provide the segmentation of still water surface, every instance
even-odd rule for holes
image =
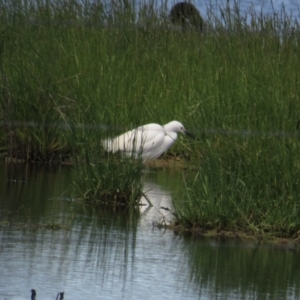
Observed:
[[[207,15],[207,12],[210,11],[214,12],[214,14],[218,13],[219,8],[225,8],[228,4],[230,8],[238,7],[240,12],[241,12],[242,16],[246,13],[255,11],[256,13],[271,14],[280,12],[282,9],[284,7],[287,14],[299,19],[300,13],[300,5],[298,0],[263,0],[265,1],[257,0],[217,0],[213,1],[209,0],[195,0],[191,2],[194,3],[200,12],[203,16]],[[180,2],[175,0],[167,3],[171,6],[175,3]]]
[[[54,167],[43,169],[32,168],[26,171],[27,180],[25,184],[7,184],[8,175],[6,166],[0,166],[0,223],[5,219],[13,222],[50,223],[58,223],[66,225],[68,229],[56,230],[7,226],[0,226],[0,299],[30,299],[30,289],[37,289],[37,299],[55,299],[57,292],[65,291],[65,299],[174,299],[300,299],[300,252],[294,249],[277,248],[255,243],[235,241],[220,241],[213,239],[183,237],[171,231],[159,229],[153,226],[153,222],[161,221],[164,213],[167,220],[172,218],[170,213],[160,209],[161,206],[172,208],[172,195],[179,195],[180,173],[168,171],[155,171],[147,173],[148,178],[145,189],[154,205],[150,210],[143,206],[141,216],[122,211],[113,213],[108,210],[95,209],[78,204],[69,197],[69,192],[64,193],[70,186],[70,167]]]

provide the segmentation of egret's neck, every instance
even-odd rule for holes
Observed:
[[[168,133],[166,130],[166,135],[172,139],[172,140],[176,141],[176,140],[178,136],[179,135],[175,132],[169,131]]]
[[[172,124],[170,123],[166,124],[163,126],[163,127],[166,133],[173,132],[174,131],[173,128]]]

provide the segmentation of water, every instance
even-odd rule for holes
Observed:
[[[252,242],[224,241],[213,239],[184,237],[169,230],[159,229],[152,223],[172,220],[172,213],[159,207],[168,207],[172,212],[172,198],[169,191],[178,195],[180,172],[162,171],[149,173],[145,189],[154,205],[150,210],[143,206],[141,217],[124,211],[113,212],[108,209],[97,209],[80,205],[68,197],[69,175],[70,168],[60,167],[41,169],[33,168],[26,171],[27,180],[25,184],[7,183],[8,174],[5,166],[0,166],[0,225],[5,219],[21,226],[0,226],[0,299],[30,299],[30,289],[37,289],[37,299],[55,299],[57,292],[65,291],[65,299],[173,299],[298,299],[300,294],[300,253],[295,249],[283,247],[273,247]],[[23,227],[28,221],[32,224],[63,224],[65,228],[58,230]]]
[[[19,171],[27,178],[26,184],[18,183],[7,183],[8,175],[5,166],[0,166],[0,300],[30,299],[30,289],[37,289],[37,299],[55,299],[57,292],[65,291],[65,299],[166,299],[298,299],[300,294],[300,255],[297,249],[283,247],[273,247],[253,242],[226,241],[202,238],[183,237],[169,230],[157,229],[152,222],[169,222],[173,215],[160,207],[172,209],[172,198],[171,193],[176,196],[180,173],[162,171],[149,174],[145,189],[155,207],[148,209],[143,205],[141,217],[122,212],[114,212],[84,207],[74,202],[66,191],[69,185],[69,167],[55,167],[44,169],[31,168]],[[239,3],[242,14],[246,13],[252,4],[257,12],[273,13],[273,8],[280,12],[282,1],[244,1]],[[286,12],[299,19],[299,1],[284,1]],[[24,227],[25,223],[34,224],[47,224],[58,223],[64,225],[64,229],[58,230]],[[203,16],[207,16],[208,1],[194,1]],[[4,222],[13,222],[14,226],[7,226]],[[217,6],[213,2],[213,7],[217,13]]]
[[[221,1],[215,0],[217,1],[205,0],[195,0],[194,2],[196,6],[202,15],[206,16],[211,9],[214,13],[218,13],[219,7],[226,7],[228,1],[230,7],[232,8],[236,5],[238,6],[242,16],[246,13],[253,9],[258,13],[262,12],[264,14],[272,14],[275,12],[280,12],[283,6],[288,15],[293,14],[291,15],[299,20],[300,14],[300,5],[298,0],[284,0],[286,1],[278,0],[267,0],[263,1],[257,0],[230,0],[226,1],[226,0]],[[179,1],[174,1],[174,3],[181,2]]]

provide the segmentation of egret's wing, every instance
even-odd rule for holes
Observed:
[[[151,129],[147,131],[147,134],[145,142],[143,146],[142,152],[142,156],[144,160],[149,159],[154,159],[161,155],[157,153],[162,146],[164,142],[165,136],[165,132],[161,126],[158,128],[151,128]]]
[[[114,152],[121,151],[126,153],[126,155],[131,156],[133,153],[137,158],[141,153],[144,158],[144,153],[148,155],[148,153],[153,147],[153,143],[155,146],[161,137],[162,133],[164,134],[163,128],[157,124],[150,124],[141,126],[133,130],[127,132],[119,136],[112,139],[107,139],[102,142],[103,145],[107,151]]]
[[[135,147],[137,147],[140,145],[141,141],[141,134],[140,134],[138,129],[134,129],[123,134],[116,138],[115,142],[117,150],[119,150],[127,153],[131,153],[134,151]]]
[[[163,127],[157,124],[147,124],[149,125],[142,126],[136,129],[134,139],[132,139],[133,143],[131,144],[132,146],[127,153],[127,155],[131,155],[134,151],[135,157],[138,157],[140,155],[145,159],[149,158],[149,156],[152,156],[154,152],[155,153],[157,145],[162,142],[162,141],[164,137],[164,132]]]
[[[163,142],[158,145],[157,146],[155,153],[155,156],[151,157],[151,159],[153,159],[157,158],[163,154],[165,152],[173,145],[177,138],[178,134],[174,132],[170,132],[167,134],[165,134],[163,141]]]
[[[124,152],[131,151],[132,151],[133,147],[133,141],[135,137],[137,134],[137,130],[135,129],[130,131],[129,131],[114,138],[110,138],[103,140],[102,145],[103,143],[104,148],[109,152],[126,151]]]

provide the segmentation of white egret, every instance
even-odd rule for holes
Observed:
[[[106,151],[115,153],[119,151],[123,153],[127,156],[136,158],[140,157],[144,160],[156,159],[170,148],[174,143],[177,139],[178,135],[180,132],[192,137],[194,136],[187,131],[181,123],[177,121],[173,121],[162,126],[154,123],[144,125],[113,138],[106,139],[102,141],[102,144],[106,150]]]

